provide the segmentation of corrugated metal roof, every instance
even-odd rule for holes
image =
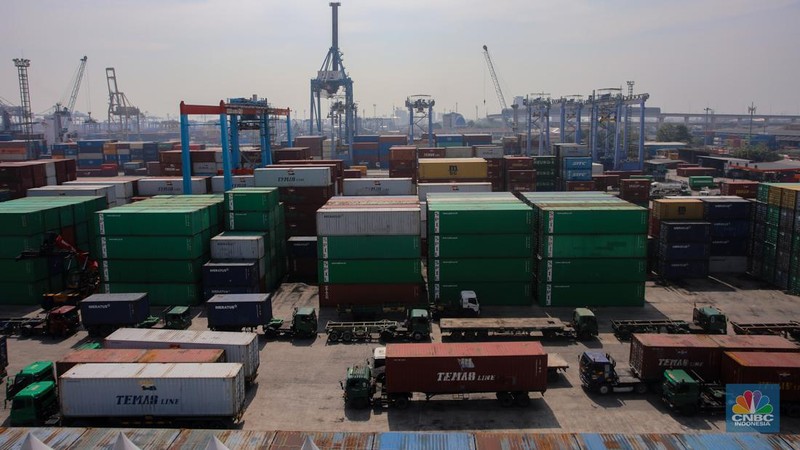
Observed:
[[[648,333],[642,334],[634,334],[633,339],[638,341],[648,347],[690,347],[695,348],[699,347],[708,348],[718,348],[719,344],[708,336],[704,335],[687,335]]]
[[[736,349],[763,349],[770,351],[777,351],[781,350],[796,351],[800,349],[795,343],[781,336],[769,335],[715,335],[710,338],[725,348]]]
[[[378,442],[374,448],[376,450],[474,450],[475,446],[473,436],[468,433],[425,433],[421,432],[417,433],[387,432],[389,433],[380,433],[377,438]]]
[[[281,431],[276,433],[273,443],[269,447],[270,450],[298,450],[302,445],[306,436],[310,436],[313,440],[314,444],[321,450],[372,450],[375,439],[375,433],[329,432],[287,432]]]
[[[547,449],[570,450],[568,449],[580,450],[581,448],[578,442],[573,434],[550,433],[534,434],[506,433],[475,433],[474,436],[476,450],[524,450]]]
[[[173,442],[168,450],[192,450],[196,449],[201,450],[205,448],[212,436],[216,436],[225,445],[233,450],[261,450],[268,449],[275,436],[276,432],[260,431],[228,430],[183,430],[180,434]]]
[[[781,449],[789,450],[798,448],[791,446],[785,441],[778,436],[752,433],[730,433],[726,434],[716,433],[712,434],[697,434],[675,435],[687,450],[717,450],[721,449],[730,450],[768,450]]]
[[[724,352],[740,365],[744,366],[753,367],[773,368],[800,367],[800,353],[776,352]]]
[[[546,354],[540,342],[485,342],[483,343],[447,343],[387,344],[386,358],[396,358],[444,356],[452,357],[469,356],[509,356],[532,355],[542,355]]]
[[[20,449],[23,441],[28,432],[32,432],[40,440],[47,445],[57,450],[70,448],[81,436],[87,430],[84,428],[38,428],[16,427],[14,428],[0,428],[0,449],[5,450],[16,450]]]
[[[161,450],[169,448],[169,447],[182,431],[178,429],[137,429],[89,428],[74,445],[69,447],[70,450],[82,450],[86,449],[101,450],[111,450],[117,438],[118,433],[121,431],[136,445],[143,450]]]
[[[617,449],[621,450],[684,450],[684,446],[674,435],[666,434],[595,434],[586,433],[574,435],[583,449],[595,450]]]
[[[78,364],[61,376],[63,378],[110,378],[114,379],[121,378],[194,378],[217,377],[232,377],[242,370],[242,365],[238,363],[101,363],[96,364]]]
[[[153,329],[121,328],[110,335],[105,339],[115,341],[139,341],[143,340],[173,343],[203,343],[237,345],[247,345],[257,338],[257,334],[248,332],[236,333],[209,331]]]

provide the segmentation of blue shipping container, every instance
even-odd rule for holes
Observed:
[[[357,135],[353,137],[353,142],[358,143],[364,143],[373,142],[377,143],[379,140],[379,135]]]
[[[718,238],[748,238],[750,234],[750,220],[731,220],[729,221],[711,223],[711,237]]]
[[[81,319],[84,325],[133,325],[143,322],[149,315],[150,311],[149,296],[145,293],[122,293],[120,294],[94,294],[79,302]]]
[[[78,161],[78,167],[83,168],[99,168],[105,162],[101,159],[81,159],[79,160]]]
[[[659,247],[659,259],[667,261],[679,261],[692,260],[707,259],[709,255],[710,249],[708,244],[700,243],[668,243],[662,242]]]
[[[214,296],[206,302],[206,309],[209,328],[214,329],[233,327],[252,327],[268,324],[272,317],[271,299],[269,294],[224,294]]]
[[[689,222],[667,221],[660,222],[660,232],[659,237],[662,242],[680,243],[685,242],[707,242],[711,234],[711,224],[708,222]]]
[[[708,274],[708,260],[691,260],[687,261],[660,261],[657,266],[657,272],[662,278],[669,279],[694,278],[705,278]]]
[[[710,256],[746,256],[747,254],[748,241],[745,239],[714,239],[711,241],[710,252]]]
[[[704,206],[704,219],[711,221],[733,219],[749,219],[751,211],[751,202],[744,199],[724,199],[702,198]]]
[[[259,286],[203,286],[203,295],[205,301],[216,295],[221,294],[244,294],[257,293],[261,290]]]
[[[563,160],[562,168],[567,170],[586,169],[591,170],[592,166],[592,161],[591,157],[564,157]]]
[[[585,170],[586,169],[574,170],[570,170],[566,169],[561,172],[565,181],[592,181],[592,174],[591,169]]]

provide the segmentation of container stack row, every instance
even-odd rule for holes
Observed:
[[[554,152],[556,159],[557,186],[559,190],[566,191],[585,191],[594,189],[594,182],[592,179],[592,164],[591,151],[587,146],[575,144],[554,144]]]
[[[483,193],[432,193],[427,195],[427,215],[428,241],[427,276],[429,296],[433,301],[452,301],[458,299],[462,290],[474,290],[483,305],[530,305],[532,300],[532,277],[533,261],[532,238],[532,209],[510,193],[498,192]]]
[[[650,234],[657,238],[656,246],[657,250],[657,263],[656,272],[662,279],[705,278],[709,272],[710,241],[711,235],[711,224],[705,220],[704,204],[701,200],[685,197],[654,200],[653,204],[652,217],[650,225]]]
[[[223,218],[222,195],[164,195],[103,211],[97,212],[94,223],[95,231],[99,240],[101,274],[103,281],[103,292],[110,293],[148,292],[152,305],[195,305],[202,302],[202,267],[209,259],[209,244],[212,237],[220,232]]]
[[[371,169],[380,168],[381,164],[379,146],[379,135],[360,135],[354,137],[352,156],[353,164],[366,166]]]
[[[753,233],[750,269],[753,275],[779,288],[800,295],[800,243],[800,183],[761,183],[758,188]]]
[[[384,196],[380,197],[337,197],[332,199],[317,212],[317,250],[320,306],[393,303],[418,304],[424,297],[423,280],[421,272],[420,223],[420,206],[416,196]]]
[[[279,199],[283,204],[285,212],[285,228],[287,236],[316,236],[316,211],[335,195],[335,177],[331,167],[279,166],[271,166],[255,170],[255,183],[257,187],[278,187]]]
[[[419,160],[419,172],[418,181],[422,183],[463,182],[485,182],[488,178],[488,167],[487,160],[480,158],[423,158]]]
[[[389,168],[389,174],[390,178],[410,178],[416,182],[418,165],[417,162],[417,148],[414,146],[394,146],[390,148]]]
[[[51,261],[47,258],[37,257],[36,254],[48,238],[48,232],[59,236],[67,243],[81,250],[90,250],[89,242],[93,238],[90,224],[95,212],[106,208],[105,197],[33,197],[7,201],[0,203],[0,293],[0,302],[4,304],[39,304],[44,293],[56,293],[65,289],[69,270],[68,261],[63,260]],[[16,260],[26,251],[32,253],[26,257]],[[77,263],[72,261],[72,268]]]
[[[557,193],[522,193],[522,198],[533,207],[533,230],[535,258],[536,297],[540,306],[643,306],[644,300],[647,260],[647,209],[629,203],[607,194],[596,192],[561,192]]]
[[[0,163],[0,201],[25,197],[28,189],[45,186],[59,185],[77,178],[77,174],[75,161],[70,159],[62,160],[48,160],[17,162],[6,162]]]
[[[68,157],[77,157],[77,165],[79,169],[100,169],[105,162],[104,149],[106,144],[113,142],[110,140],[99,139],[97,140],[84,140],[78,141],[77,151],[77,155],[65,155]]]
[[[752,202],[735,196],[728,197],[701,197],[704,208],[704,220],[710,223],[710,233],[709,274],[726,273],[742,274],[747,271],[749,237],[751,232]]]
[[[504,177],[505,183],[504,190],[510,192],[528,192],[535,191],[536,187],[536,172],[534,169],[534,162],[531,157],[521,156],[505,156],[503,159]]]

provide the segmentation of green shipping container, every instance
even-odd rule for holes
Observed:
[[[50,275],[50,271],[47,258],[34,258],[16,261],[15,259],[0,259],[0,282],[10,282],[27,283],[48,278]],[[6,294],[1,292],[0,296]]]
[[[543,258],[645,258],[647,254],[647,235],[547,235],[537,243],[537,255]]]
[[[457,235],[466,234],[523,234],[530,233],[532,224],[532,211],[530,207],[521,203],[495,203],[451,204],[439,203],[435,204],[428,202],[428,236],[432,237],[438,234]]]
[[[515,258],[493,259],[485,258],[465,259],[429,259],[428,266],[428,282],[435,282],[473,281],[488,282],[528,282],[532,281],[532,258]]]
[[[116,293],[147,292],[151,306],[192,306],[201,304],[204,300],[202,296],[202,287],[200,284],[148,283],[103,283],[103,291],[106,293]]]
[[[24,236],[0,236],[0,259],[15,259],[23,250],[39,250],[43,241],[43,235],[39,234],[40,235]]]
[[[632,283],[538,283],[537,301],[540,306],[576,307],[595,306],[605,306],[609,307],[620,306],[644,306],[645,284],[640,282]]]
[[[7,236],[29,236],[39,234],[45,231],[45,222],[44,213],[40,210],[11,210],[3,207],[0,211],[0,234]]]
[[[209,216],[207,211],[203,208],[188,207],[156,208],[130,208],[126,206],[98,212],[95,222],[95,232],[97,236],[193,236],[205,230],[210,228]]]
[[[273,212],[232,212],[226,213],[225,224],[226,230],[235,231],[265,231],[274,229],[276,219]]]
[[[421,263],[419,259],[396,259],[394,260],[342,260],[320,261],[318,265],[320,282],[342,284],[350,283],[357,284],[387,284],[418,283],[422,282]]]
[[[319,259],[332,259],[336,260],[357,259],[417,259],[421,258],[420,236],[414,235],[389,235],[385,236],[327,236],[319,237],[317,247]]]
[[[96,239],[99,258],[108,259],[194,259],[210,252],[210,244],[211,234],[210,230],[206,230],[201,233],[193,236],[113,236],[101,237]]]
[[[49,279],[45,279],[32,282],[0,282],[0,292],[3,292],[0,296],[0,304],[7,305],[40,305],[41,303],[43,294],[49,292]]]
[[[528,258],[533,255],[532,238],[531,234],[501,234],[499,235],[440,235],[432,236],[428,241],[428,255],[432,258],[451,258],[474,257],[503,258]]]
[[[271,188],[264,187],[260,188],[236,188],[225,193],[224,198],[225,212],[240,211],[258,211],[269,212],[278,206],[279,196],[277,188]]]
[[[461,290],[471,290],[475,292],[482,306],[514,306],[531,305],[533,301],[533,284],[529,282],[505,282],[489,283],[479,282],[453,282],[429,283],[428,288],[429,295],[432,301],[442,300],[451,301],[459,299]]]
[[[632,205],[619,207],[607,206],[596,207],[587,202],[582,206],[543,207],[539,209],[538,219],[540,234],[646,234],[648,226],[648,209],[637,207]]]
[[[600,259],[579,259],[541,259],[537,261],[536,275],[539,280],[551,283],[586,282],[644,282],[647,277],[647,259],[614,258]]]
[[[199,282],[202,277],[202,266],[209,260],[208,256],[190,260],[105,260],[101,262],[100,267],[103,281],[110,283],[188,283]]]

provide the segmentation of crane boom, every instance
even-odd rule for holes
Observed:
[[[72,115],[80,88],[87,60],[87,56],[85,56],[79,61],[81,61],[72,90],[71,94],[68,101],[67,108],[69,112],[70,116]]]
[[[489,69],[490,75],[494,85],[498,98],[500,102],[503,114],[508,107],[501,89],[500,84],[493,65],[487,46],[483,45],[484,56]]]

